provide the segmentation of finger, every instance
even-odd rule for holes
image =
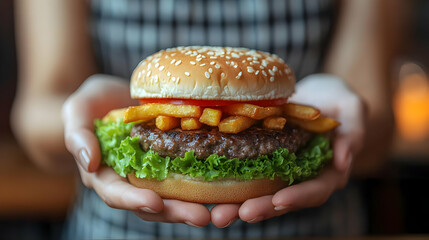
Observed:
[[[160,212],[163,210],[164,206],[162,199],[155,192],[151,190],[138,188],[128,183],[126,179],[119,176],[109,167],[102,167],[95,173],[88,173],[80,167],[80,173],[85,185],[91,188],[93,188],[103,201],[109,206],[113,208],[123,209],[135,211],[138,210],[154,213]]]
[[[363,112],[365,111],[363,106],[357,98],[351,97],[348,101],[347,105],[350,108],[342,110],[339,114],[342,123],[337,132],[338,132],[334,142],[334,165],[338,170],[343,171],[350,165],[354,155],[355,155],[361,150],[364,139],[365,125],[364,114]]]
[[[65,129],[65,140],[67,149],[71,152],[82,167],[88,171],[92,172],[97,170],[101,159],[98,141],[93,132],[94,127],[93,122],[95,118],[100,118],[110,110],[130,103],[129,93],[127,84],[122,81],[101,75],[97,75],[88,79],[72,96],[68,98],[63,107],[63,118]]]
[[[261,197],[247,200],[241,206],[239,211],[239,215],[242,220],[250,223],[254,223],[280,215],[285,213],[287,211],[275,211],[274,206],[272,202],[273,195],[268,195]]]
[[[240,204],[217,204],[211,211],[211,220],[213,224],[217,227],[222,228],[224,228],[232,224],[239,216],[238,212],[240,208]]]
[[[97,138],[92,131],[84,128],[80,128],[70,132],[66,134],[65,139],[65,143],[68,150],[74,157],[77,161],[86,171],[93,172],[97,170],[100,164],[101,158],[99,143]]]
[[[334,151],[333,160],[334,158],[333,163],[335,168],[340,171],[344,171],[351,163],[353,154],[352,151],[352,143],[348,136],[340,134],[335,138],[334,142],[334,146],[333,153]]]
[[[343,172],[341,172],[332,167],[325,169],[320,176],[315,179],[309,180],[283,189],[276,193],[272,199],[272,203],[277,211],[288,211],[319,206],[326,202],[330,196],[336,189],[344,187],[347,182],[350,170],[349,169]]]
[[[191,226],[200,227],[208,225],[210,222],[210,212],[206,207],[201,204],[187,202],[176,200],[164,200],[164,208],[162,212],[157,214],[152,214],[140,211],[135,212],[139,217],[147,221],[167,222],[172,223],[183,223],[187,224]]]

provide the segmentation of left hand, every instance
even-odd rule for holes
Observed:
[[[325,74],[318,74],[309,76],[298,83],[296,87],[296,93],[290,98],[290,102],[294,102],[311,105],[320,109],[323,114],[338,120],[341,124],[336,130],[335,138],[333,141],[333,149],[334,153],[333,164],[326,167],[318,177],[283,189],[273,195],[269,195],[247,200],[242,204],[219,204],[211,210],[211,219],[214,225],[218,227],[225,227],[229,225],[238,218],[249,223],[254,223],[287,213],[301,209],[319,206],[326,202],[334,191],[345,187],[348,181],[353,160],[362,147],[365,130],[366,107],[360,98],[351,90],[347,86],[341,79]]]

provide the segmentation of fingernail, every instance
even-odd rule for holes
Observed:
[[[225,228],[231,225],[236,219],[237,218],[231,220],[224,226],[220,228]]]
[[[264,219],[263,218],[262,216],[258,216],[258,217],[252,219],[246,222],[251,223],[253,223],[258,222]]]
[[[88,170],[88,166],[90,161],[90,158],[88,153],[86,149],[81,149],[78,156],[80,162],[83,167],[87,170]]]
[[[201,228],[201,226],[196,225],[189,221],[185,221],[184,223],[190,226]]]
[[[156,213],[158,213],[152,209],[148,207],[143,207],[139,209],[141,210],[148,213],[153,213],[151,214]]]
[[[277,211],[281,211],[287,208],[286,206],[277,206],[273,208],[275,209],[273,210]]]

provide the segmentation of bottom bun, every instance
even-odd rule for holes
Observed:
[[[288,182],[277,179],[271,180],[267,179],[249,180],[230,180],[232,179],[213,181],[205,181],[195,178],[188,177],[180,174],[173,174],[169,177],[161,181],[150,179],[137,178],[134,174],[128,174],[128,181],[133,185],[140,188],[150,189],[159,194],[162,198],[171,199],[175,199],[189,202],[202,203],[241,203],[249,199],[272,194],[285,187],[288,186]]]

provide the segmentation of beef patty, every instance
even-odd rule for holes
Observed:
[[[193,151],[198,159],[205,159],[212,154],[215,154],[229,158],[248,159],[255,159],[262,155],[269,155],[279,148],[286,148],[293,152],[295,152],[311,138],[312,134],[304,130],[289,126],[286,127],[282,130],[276,130],[264,129],[257,127],[250,128],[237,134],[233,134],[223,133],[214,128],[207,128],[189,131],[184,131],[180,129],[175,129],[167,131],[163,131],[155,127],[142,124],[137,124],[131,129],[131,137],[140,136],[140,145],[145,152],[151,149],[163,157],[168,156],[174,158],[178,156],[183,157],[186,152]]]

